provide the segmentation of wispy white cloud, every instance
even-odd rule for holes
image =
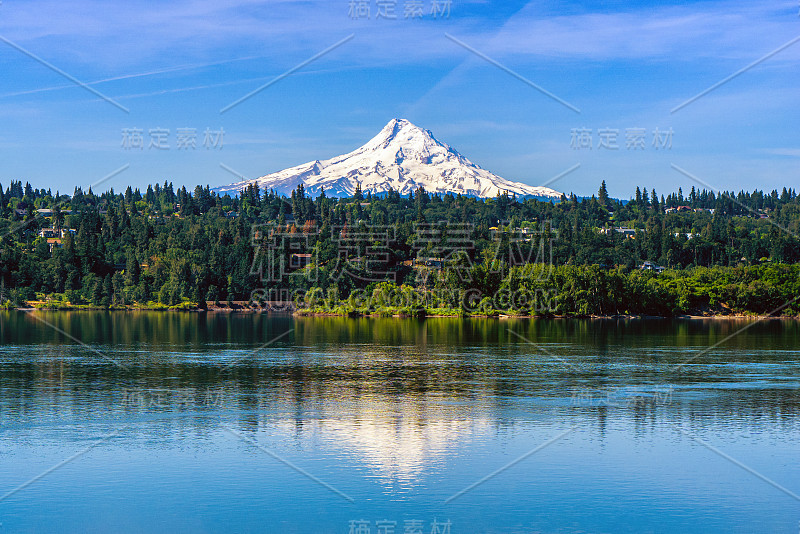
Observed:
[[[160,75],[192,70],[197,70],[215,66],[256,59],[262,59],[266,56],[250,56],[248,57],[231,59],[201,64],[188,65],[184,65],[153,70],[148,72],[143,72],[120,75],[93,81],[85,82],[85,85],[93,86],[111,82],[151,77]],[[0,94],[0,98],[22,96],[65,89],[70,89],[74,88],[74,84],[63,84],[45,87],[41,87],[24,91]]]
[[[800,158],[800,148],[773,148],[769,149],[765,149],[764,152],[771,155],[784,156],[796,158]]]
[[[358,35],[353,47],[341,60],[359,64],[402,64],[463,57],[463,52],[442,39],[446,30],[491,54],[524,58],[566,60],[652,59],[666,61],[682,61],[703,57],[726,58],[750,58],[760,42],[767,48],[798,34],[796,5],[788,3],[706,2],[660,7],[633,7],[610,12],[580,12],[560,15],[542,11],[540,1],[531,2],[506,21],[492,19],[492,5],[486,5],[486,17],[467,17],[459,14],[457,1],[449,20],[404,21],[350,20],[347,0],[321,1],[287,1],[233,0],[226,2],[189,0],[155,4],[141,0],[110,5],[102,0],[88,0],[70,3],[51,0],[31,0],[24,3],[3,4],[0,32],[10,39],[29,44],[36,50],[45,49],[69,61],[104,66],[163,64],[168,57],[179,61],[200,58],[263,54],[276,59],[293,52],[300,55],[312,53],[352,31]],[[800,51],[788,51],[782,59],[800,57]]]
[[[750,58],[761,42],[768,47],[771,38],[776,46],[800,33],[796,23],[796,4],[789,10],[789,4],[733,2],[705,2],[663,7],[633,8],[617,12],[592,12],[560,16],[540,16],[538,2],[532,2],[510,19],[494,36],[487,36],[479,32],[465,38],[474,37],[475,44],[483,46],[487,53],[588,60],[649,59],[680,61],[702,58]],[[799,51],[790,57],[800,57]]]

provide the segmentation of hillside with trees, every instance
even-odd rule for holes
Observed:
[[[205,308],[208,303],[240,303],[309,295],[320,310],[380,311],[375,303],[352,303],[351,295],[373,295],[415,290],[432,301],[413,306],[471,313],[538,313],[566,315],[767,313],[798,314],[800,307],[791,300],[800,294],[800,202],[794,190],[721,193],[694,190],[659,196],[655,189],[637,188],[626,202],[609,198],[604,181],[597,194],[589,198],[565,197],[554,203],[503,195],[491,199],[429,194],[422,189],[407,198],[393,192],[379,198],[357,192],[353,198],[308,197],[301,185],[287,198],[249,186],[239,197],[219,196],[206,187],[176,189],[169,183],[150,185],[144,192],[128,187],[124,193],[75,190],[70,196],[14,182],[0,192],[0,297],[7,308],[34,303],[44,307],[159,308]],[[498,302],[498,294],[521,292],[550,295],[549,305],[539,310],[529,302]]]

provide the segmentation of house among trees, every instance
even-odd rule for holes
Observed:
[[[39,230],[38,235],[39,237],[48,238],[64,238],[68,233],[74,235],[77,233],[77,230],[72,228],[65,228],[61,229],[51,228],[43,228]]]
[[[415,266],[421,266],[438,269],[442,269],[445,265],[445,258],[418,258],[414,262]]]
[[[305,253],[304,254],[296,253],[292,253],[290,257],[290,267],[295,268],[303,268],[309,265],[313,262],[313,255]]]
[[[39,237],[48,238],[55,238],[59,237],[60,232],[54,228],[41,228],[38,233]]]
[[[659,273],[663,272],[666,268],[662,266],[658,266],[658,265],[650,261],[646,261],[639,267],[641,271],[642,270],[648,271],[646,270],[653,271]]]
[[[676,238],[681,236],[685,236],[687,240],[690,240],[699,235],[694,233],[677,232],[673,234]]]
[[[612,230],[617,232],[623,234],[624,237],[628,238],[635,239],[637,229],[635,229],[624,227],[620,227],[618,228],[604,228],[599,231],[605,235],[609,235]]]

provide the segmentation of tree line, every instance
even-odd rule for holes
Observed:
[[[378,196],[356,190],[352,198],[310,197],[301,185],[287,197],[249,185],[237,197],[222,196],[201,185],[191,191],[168,183],[101,193],[76,188],[70,196],[14,181],[0,192],[0,295],[7,307],[40,300],[77,306],[114,307],[152,304],[203,308],[206,302],[249,301],[255,290],[302,292],[317,289],[346,299],[355,289],[373,291],[382,281],[426,290],[437,287],[463,290],[480,285],[485,296],[518,283],[540,284],[541,273],[533,275],[533,267],[549,266],[548,287],[557,289],[557,313],[680,313],[702,308],[763,312],[793,293],[800,259],[800,202],[794,190],[741,192],[681,191],[659,196],[654,189],[636,188],[627,201],[610,198],[604,181],[595,196],[583,198],[571,195],[552,201],[502,194],[486,199],[449,194],[435,195],[421,189],[406,198],[394,191]],[[640,270],[645,260],[666,270],[660,273]]]

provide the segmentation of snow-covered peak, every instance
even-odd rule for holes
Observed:
[[[323,188],[329,196],[351,196],[359,184],[364,193],[370,191],[374,194],[384,193],[392,189],[406,196],[420,187],[431,193],[451,193],[483,197],[492,197],[503,191],[523,196],[560,198],[561,193],[545,187],[534,187],[506,180],[481,168],[444,143],[437,140],[430,131],[421,128],[404,119],[392,119],[378,134],[361,147],[352,152],[323,161],[315,161],[258,178],[214,189],[221,193],[237,193],[250,184],[257,184],[260,188],[273,189],[288,196],[301,182],[310,194],[317,195]]]
[[[387,146],[393,143],[408,143],[413,142],[425,144],[436,144],[437,142],[430,131],[418,127],[407,120],[403,119],[392,119],[377,135],[363,146],[362,149],[374,149]]]

